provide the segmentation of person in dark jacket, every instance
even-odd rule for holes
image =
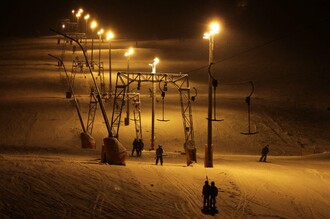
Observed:
[[[205,210],[210,208],[210,200],[211,190],[211,186],[209,184],[208,180],[206,180],[204,185],[203,188],[202,192],[203,196],[203,209],[205,209]]]
[[[135,138],[133,142],[133,147],[131,156],[133,156],[135,150],[137,154],[138,157],[138,139]]]
[[[140,139],[138,140],[137,149],[137,155],[139,158],[142,154],[142,151],[144,147],[144,143],[143,143],[142,139]]]
[[[262,162],[266,162],[267,156],[267,155],[269,152],[269,145],[266,145],[262,150],[261,154],[262,154],[260,159],[259,162],[264,161]]]
[[[163,163],[163,151],[164,153],[162,146],[163,145],[159,145],[156,151],[156,164],[157,166],[159,159],[162,166]]]
[[[210,208],[211,210],[215,210],[216,208],[216,198],[218,194],[218,188],[216,187],[214,182],[212,180],[210,190],[211,191],[210,194],[211,198],[210,199]]]

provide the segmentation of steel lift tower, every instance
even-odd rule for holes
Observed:
[[[178,89],[180,96],[181,110],[183,122],[184,136],[184,150],[187,156],[187,165],[191,165],[192,161],[198,162],[196,160],[196,150],[194,138],[194,134],[192,112],[190,92],[189,81],[188,74],[162,73],[152,74],[154,73],[148,73],[118,72],[117,75],[116,82],[112,115],[111,124],[110,122],[111,132],[113,137],[118,138],[119,136],[119,131],[122,112],[125,102],[127,102],[127,87],[131,84],[136,82],[138,85],[142,83],[163,82],[168,84],[172,84]]]

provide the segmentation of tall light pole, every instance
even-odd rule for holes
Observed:
[[[79,33],[79,19],[81,15],[81,14],[79,11],[76,15],[77,21],[77,30]]]
[[[208,158],[205,162],[205,167],[213,167],[213,163],[212,144],[212,90],[213,88],[211,75],[209,73],[208,78],[209,87],[208,92],[208,119],[207,117],[208,123],[208,127],[207,150],[207,154],[205,154],[205,159]],[[205,33],[204,34],[203,38],[209,40],[209,66],[212,62],[213,64],[214,54],[214,37],[218,32],[219,34],[219,28],[220,28],[219,24],[214,22],[210,24],[210,28],[209,32]]]
[[[77,13],[76,15],[77,19],[77,31],[79,32],[80,31],[79,26],[79,20],[83,12],[83,9],[80,8]]]
[[[129,69],[130,65],[129,67],[130,61],[130,56],[134,53],[134,49],[132,47],[130,48],[129,48],[127,52],[124,54],[127,58],[127,72],[128,72],[131,70]]]
[[[111,97],[112,93],[112,83],[111,72],[112,68],[111,63],[111,41],[114,37],[114,36],[113,32],[109,31],[108,31],[106,40],[107,39],[109,42],[109,97]]]
[[[88,14],[84,16],[85,22],[86,26],[85,24],[85,30],[87,36],[88,26],[88,20],[90,17],[90,15]]]
[[[72,15],[72,22],[74,22],[75,16],[75,10],[73,10],[71,11]]]
[[[99,75],[100,73],[100,68],[101,54],[101,47],[102,35],[104,32],[104,30],[102,29],[100,29],[97,34],[99,35]]]
[[[156,84],[154,83],[155,79],[156,70],[156,66],[159,62],[159,60],[156,56],[156,58],[154,58],[154,62],[151,64],[148,65],[152,67],[152,72],[151,72],[153,75],[152,80],[153,78],[152,87],[152,112],[151,117],[152,115],[151,128],[151,150],[154,150],[155,142],[155,135],[154,131],[155,127],[154,128],[155,122],[155,90],[156,90],[155,86]]]
[[[92,32],[91,36],[92,40],[92,44],[91,59],[91,65],[93,68],[93,45],[94,39],[93,41],[94,35],[93,37],[94,30],[97,26],[97,22],[95,20],[91,22],[91,26]]]
[[[134,49],[131,47],[125,54],[125,55],[127,58],[127,72],[129,75],[130,67],[130,56],[134,53]],[[128,97],[127,99],[127,109],[125,121],[125,125],[129,125],[129,119],[130,115],[129,108],[130,102]],[[131,92],[130,91],[129,86],[129,76],[127,79],[127,93]]]
[[[87,56],[87,39],[88,25],[88,20],[90,17],[90,15],[88,14],[84,16],[85,24],[85,50]]]

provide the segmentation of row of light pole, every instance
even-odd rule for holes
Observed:
[[[151,149],[154,150],[155,142],[155,134],[154,130],[155,122],[155,92],[156,88],[155,87],[155,83],[153,82],[152,87],[152,120],[151,124],[152,128],[151,135]],[[111,44],[112,40],[114,37],[114,35],[112,31],[108,31],[106,36],[106,40],[109,41],[109,95],[111,98],[112,92],[112,79],[111,75],[112,67],[111,61],[112,57],[111,50],[112,52]],[[92,32],[92,37],[91,60],[91,65],[93,66],[94,65],[93,61],[94,51],[94,39],[93,34],[95,29],[98,25],[96,21],[94,20],[93,20],[90,25]],[[124,56],[127,57],[127,71],[129,74],[130,70],[130,61],[131,57],[134,53],[134,49],[131,47],[125,52]],[[97,33],[99,37],[99,66],[101,62],[101,49],[102,35],[104,34],[104,30],[100,29]],[[156,66],[159,62],[159,58],[155,58],[152,64],[148,64],[152,67],[153,81],[154,81],[155,80]],[[127,114],[125,120],[125,124],[128,125],[130,120],[129,98],[127,98]],[[88,20],[90,17],[89,13],[83,17],[85,18],[86,24],[86,33],[87,35]],[[79,26],[79,17],[81,16],[82,10],[81,8],[76,16],[77,18],[78,28]],[[131,92],[130,91],[129,86],[129,81],[127,81],[127,93]],[[100,65],[99,67],[99,75],[100,73]],[[73,12],[74,14],[74,9]]]
[[[212,98],[213,100],[212,91],[213,87],[212,83],[212,79],[210,74],[208,74],[208,111],[207,142],[207,148],[205,156],[207,158],[205,163],[205,167],[213,167],[212,136]],[[208,32],[204,33],[203,38],[209,40],[209,59],[208,63],[210,66],[214,59],[214,41],[215,35],[219,33],[220,27],[218,23],[214,22],[210,24]],[[154,119],[155,111],[155,85],[153,82],[152,86],[152,106],[151,143],[151,149],[153,150],[155,145],[154,132],[154,125],[155,117]],[[111,41],[114,37],[114,34],[110,31],[109,31],[106,38],[109,42],[109,94],[112,95],[111,62]],[[92,41],[91,62],[93,66],[93,53],[94,41],[93,34],[94,30],[97,26],[97,22],[95,20],[91,22],[92,36]],[[130,60],[131,56],[134,52],[134,48],[129,48],[127,52],[124,54],[127,58],[127,72],[131,71],[130,70]],[[105,32],[102,28],[98,33],[100,42],[99,43],[99,63],[100,65],[101,53],[101,46],[102,34]],[[153,63],[148,65],[152,66],[152,74],[156,73],[156,66],[159,62],[159,58],[155,58]],[[76,15],[78,27],[79,30],[79,19],[83,11],[82,9],[79,9]],[[128,98],[127,107],[127,114],[125,123],[129,125],[129,100]],[[87,32],[87,22],[90,17],[88,13],[84,18],[86,22],[86,34]],[[127,93],[130,92],[128,83]],[[75,11],[72,9],[72,13],[74,16]],[[153,74],[153,81],[155,79]]]
[[[112,71],[111,64],[111,41],[114,37],[114,35],[112,31],[108,31],[106,36],[106,40],[109,41],[109,91],[110,95],[112,93],[112,89],[111,72]],[[94,66],[94,31],[98,25],[98,23],[94,20],[90,23],[90,27],[92,32],[91,36],[92,40],[91,53],[91,65]],[[83,11],[84,10],[80,8],[77,12],[77,14],[75,10],[72,10],[72,15],[74,20],[75,17],[77,20],[77,27],[79,32],[79,20],[82,15]],[[102,36],[104,32],[105,31],[101,28],[97,33],[99,37],[99,64],[100,66],[101,52],[101,46]],[[87,35],[88,29],[88,20],[90,19],[90,15],[88,14],[87,13],[84,17],[85,23],[85,31]],[[100,67],[99,69],[99,74],[100,72]]]

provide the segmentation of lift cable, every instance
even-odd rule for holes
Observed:
[[[328,17],[324,19],[310,24],[303,27],[295,30],[291,32],[289,32],[274,38],[261,44],[254,47],[249,48],[241,51],[228,57],[226,57],[215,62],[213,63],[215,64],[229,60],[237,57],[238,56],[248,53],[253,51],[267,46],[271,44],[289,37],[291,37],[291,36],[304,31],[315,27],[320,24],[324,23],[330,20],[330,17]],[[208,66],[204,66],[185,72],[185,74],[191,73],[192,72],[201,70],[207,67]]]

